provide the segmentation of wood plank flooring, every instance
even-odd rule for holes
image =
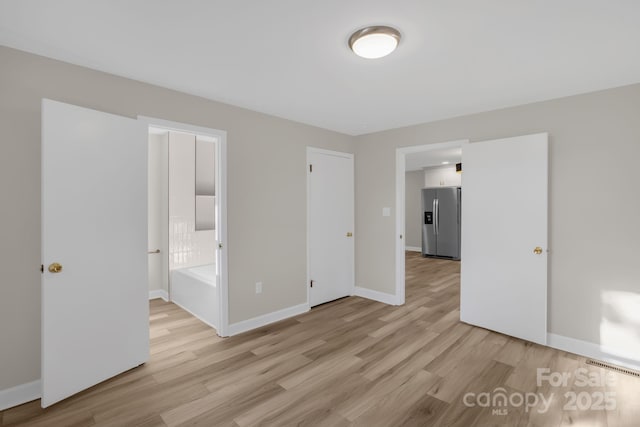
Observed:
[[[309,313],[231,338],[218,338],[214,331],[174,305],[157,300],[151,301],[151,358],[148,363],[42,411],[38,400],[0,413],[0,425],[57,426],[295,426],[495,426],[640,426],[640,379],[611,372],[615,384],[579,388],[572,382],[562,387],[552,387],[547,383],[536,385],[536,368],[548,368],[553,372],[573,372],[580,367],[598,375],[606,371],[584,364],[584,358],[536,345],[459,322],[459,262],[423,258],[416,253],[407,253],[407,304],[398,308],[352,296],[314,309]],[[546,413],[541,403],[529,409],[512,404],[498,407],[466,406],[463,401],[480,404],[466,393],[493,393],[497,388],[508,396],[541,393],[552,400]],[[606,391],[615,393],[616,408],[611,410],[564,410],[566,391],[592,394]]]

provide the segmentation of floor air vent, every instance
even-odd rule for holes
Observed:
[[[602,368],[611,370],[628,375],[640,378],[640,372],[636,371],[626,368],[613,365],[595,360],[591,359],[587,359],[585,364],[596,366]]]

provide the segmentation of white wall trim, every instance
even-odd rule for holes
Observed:
[[[312,152],[339,157],[342,157],[352,159],[354,158],[354,153],[342,152],[337,151],[324,149],[310,146],[307,146],[307,153]]]
[[[37,380],[32,382],[19,385],[4,390],[0,390],[0,411],[20,405],[41,398],[41,381]]]
[[[398,296],[366,288],[359,287],[355,286],[353,295],[356,296],[376,301],[386,304],[391,305],[400,305],[404,304],[404,301],[399,299]]]
[[[186,123],[172,121],[148,116],[138,115],[136,119],[153,127],[157,127],[172,131],[194,133],[199,135],[208,136],[219,138],[222,136],[226,136],[226,132],[219,130]]]
[[[405,233],[405,200],[406,160],[406,155],[412,153],[437,150],[445,148],[460,147],[469,143],[469,139],[446,142],[429,144],[416,146],[400,147],[396,149],[396,207],[395,260],[395,296],[400,305],[404,304],[405,300]]]
[[[169,301],[169,297],[167,291],[161,289],[157,289],[155,290],[150,290],[149,293],[149,300],[157,299],[161,299],[167,302]]]
[[[251,330],[282,320],[301,314],[308,312],[310,308],[308,303],[304,303],[273,312],[236,323],[230,324],[227,331],[229,336],[236,335]]]
[[[597,360],[629,368],[635,370],[640,370],[640,355],[635,355],[619,356],[619,354],[625,354],[625,352],[620,350],[601,346],[601,345],[556,334],[548,333],[547,338],[547,346]]]
[[[410,246],[405,246],[405,251],[411,251],[418,252],[422,252],[422,248],[418,247]]]

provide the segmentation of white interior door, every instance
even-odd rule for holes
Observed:
[[[309,289],[309,303],[313,306],[347,296],[352,294],[354,283],[354,170],[353,155],[309,148],[307,156],[308,162],[308,236],[309,278],[312,284]]]
[[[547,252],[548,184],[548,137],[545,133],[469,144],[464,146],[462,152],[463,172],[461,274],[461,321],[541,344],[546,343],[547,326]]]
[[[42,258],[44,269],[42,276],[42,406],[46,407],[80,391],[145,362],[149,354],[147,264],[147,127],[135,120],[44,99],[42,109]],[[48,271],[54,263],[62,264],[62,270],[56,273]]]

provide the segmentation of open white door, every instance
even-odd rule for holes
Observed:
[[[463,146],[462,152],[463,174],[462,209],[461,288],[461,321],[541,344],[546,344],[547,326],[547,252],[548,184],[548,135],[545,133],[476,143]]]
[[[42,407],[46,407],[118,374],[146,362],[149,354],[147,264],[147,127],[136,120],[43,99],[42,108],[42,260],[44,267],[42,281]],[[55,263],[59,263],[63,268],[57,273]]]
[[[310,284],[309,293],[309,304],[313,306],[351,295],[353,291],[354,281],[354,244],[353,240],[354,220],[354,163],[352,154],[308,148],[307,158],[308,162],[308,262]]]

